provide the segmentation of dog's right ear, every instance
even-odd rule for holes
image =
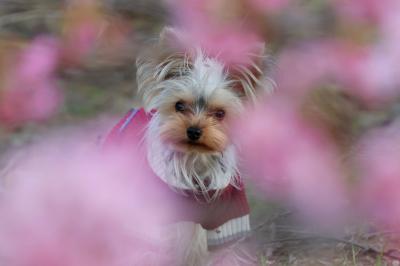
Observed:
[[[136,60],[138,93],[142,100],[142,104],[146,111],[157,109],[157,103],[159,99],[159,96],[165,88],[161,82],[171,79],[180,74],[188,65],[187,59],[185,61],[184,42],[183,36],[177,28],[165,27],[161,32],[157,43],[151,46],[149,50],[140,55]]]

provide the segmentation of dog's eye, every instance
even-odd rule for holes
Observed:
[[[166,80],[168,80],[176,78],[180,76],[181,75],[177,72],[169,72],[171,73],[167,73],[164,78]]]
[[[179,102],[176,102],[175,106],[175,110],[178,112],[184,112],[186,109],[185,103],[181,101],[177,101]]]
[[[178,71],[171,71],[165,75],[164,79],[167,80],[175,79],[185,76],[189,73],[187,70],[180,70]]]
[[[225,116],[225,111],[221,109],[216,111],[215,111],[214,115],[218,120],[222,120]]]

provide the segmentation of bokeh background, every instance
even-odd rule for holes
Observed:
[[[26,46],[36,38],[41,37],[59,38],[66,42],[65,35],[68,27],[75,27],[74,20],[78,19],[76,28],[88,23],[87,33],[75,33],[83,36],[71,36],[70,50],[80,49],[74,59],[64,67],[57,69],[56,78],[57,87],[62,91],[63,99],[58,105],[57,109],[48,117],[39,121],[28,121],[13,123],[1,127],[0,148],[1,152],[10,147],[19,146],[31,141],[35,136],[60,125],[66,125],[112,114],[122,114],[138,103],[135,99],[136,84],[135,79],[135,59],[137,54],[150,38],[156,38],[166,20],[166,11],[163,5],[158,1],[107,1],[96,3],[89,3],[87,8],[83,7],[85,3],[77,3],[75,7],[67,7],[67,1],[1,1],[0,6],[1,18],[1,34],[2,57],[6,57],[22,47]],[[114,38],[122,38],[121,43],[115,46],[114,41],[120,42]],[[108,27],[112,27],[107,34],[102,31]],[[39,52],[38,57],[47,56]],[[101,39],[102,44],[96,43]]]

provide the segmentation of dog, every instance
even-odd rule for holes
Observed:
[[[229,123],[243,112],[245,105],[255,103],[260,95],[273,89],[273,83],[267,77],[268,66],[264,43],[256,43],[253,51],[247,55],[247,64],[226,64],[214,56],[210,56],[200,47],[184,45],[185,33],[175,28],[167,27],[162,30],[157,42],[149,51],[142,54],[137,60],[137,78],[138,92],[143,104],[143,108],[131,110],[114,128],[107,139],[114,141],[120,139],[136,139],[139,143],[143,138],[144,151],[147,155],[147,163],[158,178],[174,193],[178,194],[186,201],[191,202],[189,209],[200,210],[192,217],[186,217],[181,220],[193,224],[191,242],[184,254],[184,265],[198,265],[207,251],[245,238],[250,232],[249,209],[239,169],[238,147],[230,137],[229,130]]]

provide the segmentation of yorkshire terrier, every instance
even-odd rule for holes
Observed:
[[[247,57],[248,64],[225,64],[215,56],[210,56],[200,47],[184,47],[183,42],[185,37],[184,32],[168,27],[163,29],[158,41],[150,51],[137,59],[137,76],[138,90],[144,108],[130,111],[113,130],[110,138],[121,138],[133,134],[140,139],[143,132],[147,162],[154,173],[171,189],[172,193],[180,193],[186,199],[191,198],[192,204],[190,208],[199,210],[197,214],[182,220],[196,223],[192,242],[206,242],[209,250],[247,237],[250,231],[249,209],[238,168],[239,163],[238,149],[230,136],[228,128],[229,122],[243,112],[244,106],[255,102],[260,92],[270,90],[274,84],[264,75],[267,67],[264,44],[259,42]],[[201,250],[208,249],[191,243],[185,265],[195,265],[199,261],[194,255],[203,256]]]

